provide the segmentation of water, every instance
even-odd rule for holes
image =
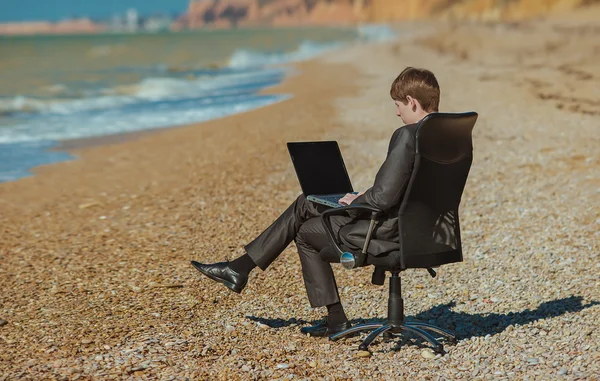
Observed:
[[[388,38],[393,34],[385,26],[367,26],[358,28],[299,28],[201,31],[181,33],[63,36],[0,37],[0,183],[30,175],[29,169],[35,166],[70,159],[67,153],[50,151],[60,140],[100,136],[205,121],[265,106],[288,99],[290,95],[260,95],[261,90],[279,83],[292,71],[290,67],[274,65],[307,59],[327,51],[358,40],[377,41]]]

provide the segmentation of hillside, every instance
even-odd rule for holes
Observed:
[[[306,25],[345,25],[366,22],[388,22],[431,18],[510,21],[564,13],[589,5],[600,4],[600,0],[458,0],[451,2],[447,0],[191,0],[187,13],[174,23],[174,29],[195,28],[226,28],[240,26],[267,25],[283,26]]]
[[[211,28],[226,28],[239,26],[270,25],[284,26],[289,25],[344,25],[365,22],[386,22],[432,18],[470,19],[483,20],[520,20],[535,17],[565,13],[582,7],[600,3],[600,0],[457,0],[453,1],[443,0],[191,0],[187,13],[174,23],[174,29],[210,27]]]

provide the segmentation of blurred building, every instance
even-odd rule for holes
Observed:
[[[125,18],[126,22],[126,27],[127,31],[132,32],[134,32],[138,30],[139,26],[139,15],[137,11],[137,10],[132,8],[132,9],[127,10]]]
[[[159,15],[152,15],[145,18],[141,21],[141,27],[144,31],[151,32],[157,32],[169,30],[171,24],[173,20],[171,16],[167,15],[157,14]]]

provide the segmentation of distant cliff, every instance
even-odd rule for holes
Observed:
[[[598,1],[594,0],[456,0],[452,1],[448,0],[371,0],[369,9],[368,18],[373,21],[411,20],[432,17],[490,20],[516,20],[554,14],[571,10]]]
[[[306,25],[329,25],[352,24],[362,21],[366,21],[367,8],[364,0],[192,0],[189,5],[188,12],[175,22],[173,26],[174,29],[207,27],[218,28],[225,28],[235,26],[270,25],[281,26]]]
[[[288,25],[345,25],[363,22],[382,22],[423,19],[431,17],[492,20],[515,20],[566,11],[598,0],[415,0],[191,0],[187,13],[177,20],[173,25],[173,29],[196,28],[226,28],[238,26],[267,25],[283,26]]]

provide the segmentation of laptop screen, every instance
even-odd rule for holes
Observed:
[[[343,194],[348,193],[353,191],[353,189],[342,158],[338,145],[336,141],[320,141],[318,142],[291,142],[287,144],[300,185],[305,196],[312,195]]]

